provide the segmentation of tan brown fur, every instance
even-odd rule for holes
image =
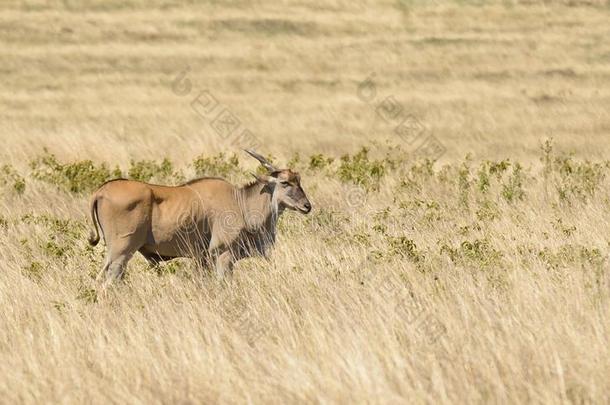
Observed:
[[[219,276],[231,271],[236,260],[254,255],[266,255],[269,248],[275,241],[275,229],[278,217],[287,208],[307,213],[312,208],[300,185],[300,175],[288,169],[274,171],[268,176],[262,177],[243,187],[237,187],[222,179],[216,178],[201,178],[176,187],[149,184],[137,181],[120,179],[103,184],[92,196],[90,202],[90,212],[94,227],[90,233],[89,242],[95,246],[100,240],[100,229],[107,246],[106,262],[98,277],[98,281],[107,276],[107,283],[123,276],[125,265],[138,250],[151,263],[182,257],[192,257],[198,260],[202,267],[214,266]]]

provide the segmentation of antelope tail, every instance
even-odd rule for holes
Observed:
[[[90,211],[91,219],[93,223],[93,229],[90,230],[88,241],[91,246],[96,246],[100,240],[100,236],[98,227],[100,227],[97,209],[98,201],[97,194],[93,194],[90,205]]]

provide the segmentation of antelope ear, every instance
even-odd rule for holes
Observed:
[[[270,176],[267,175],[263,175],[261,176],[254,173],[251,173],[252,176],[258,181],[265,184],[276,183],[277,183],[277,178]]]

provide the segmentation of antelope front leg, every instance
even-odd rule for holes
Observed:
[[[217,277],[222,280],[226,275],[232,275],[234,260],[232,255],[230,251],[225,251],[216,257],[215,266]]]

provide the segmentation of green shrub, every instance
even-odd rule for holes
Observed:
[[[460,251],[462,256],[473,262],[478,263],[483,266],[496,265],[502,256],[501,252],[492,247],[489,241],[476,239],[473,242],[467,241],[462,242],[460,246]]]
[[[130,179],[144,182],[149,182],[152,180],[163,183],[176,183],[184,181],[184,176],[178,171],[174,170],[174,164],[168,159],[166,158],[159,162],[152,160],[131,161],[129,170],[128,171],[128,176]]]
[[[388,251],[390,255],[394,255],[407,258],[411,261],[416,263],[421,261],[425,258],[423,254],[418,250],[416,245],[414,241],[403,236],[395,237],[391,236],[387,237],[388,247]]]
[[[151,270],[155,272],[157,276],[161,277],[168,275],[173,275],[177,274],[182,267],[182,264],[177,261],[170,261],[172,262],[159,263],[153,266],[152,266]]]
[[[337,170],[337,174],[340,180],[344,182],[350,182],[364,187],[368,189],[377,189],[380,181],[385,173],[385,161],[368,159],[368,149],[364,146],[359,152],[352,156],[346,155],[341,157],[340,165]]]
[[[414,163],[404,170],[404,165],[406,162],[401,161],[400,158],[393,160],[389,158],[385,158],[384,163],[387,169],[394,170],[398,165],[399,169],[399,172],[404,174],[400,180],[399,188],[409,192],[418,193],[422,192],[423,186],[436,178],[436,174],[433,169],[434,161],[427,159]]]
[[[60,313],[64,312],[68,307],[67,303],[62,301],[56,300],[52,300],[51,303],[53,307],[54,308]]]
[[[573,197],[581,201],[586,201],[594,196],[599,189],[606,176],[606,171],[610,166],[610,162],[598,163],[593,163],[588,160],[582,161],[575,160],[573,156],[564,154],[558,155],[554,153],[552,140],[547,140],[541,147],[542,155],[541,160],[544,166],[544,172],[545,180],[551,182],[555,188],[561,201],[570,202]]]
[[[474,265],[482,268],[498,266],[502,257],[502,253],[494,248],[487,239],[475,239],[473,242],[466,240],[461,243],[459,247],[453,247],[443,243],[439,253],[448,255],[452,262],[464,265]]]
[[[56,186],[63,190],[78,194],[92,191],[108,180],[122,176],[121,171],[117,168],[110,170],[104,162],[98,166],[94,164],[91,160],[86,160],[69,163],[61,163],[57,160],[56,156],[45,150],[43,155],[30,162],[30,166],[32,169],[32,177],[36,179]]]
[[[300,167],[301,159],[299,152],[295,152],[292,156],[288,161],[287,163],[287,167],[295,170]]]
[[[84,234],[87,227],[84,223],[69,219],[62,219],[46,215],[37,215],[27,214],[21,217],[22,223],[39,225],[45,227],[44,239],[37,241],[40,249],[47,257],[64,260],[71,256],[79,246],[78,241],[84,240]]]
[[[492,201],[488,200],[483,200],[479,202],[479,208],[476,212],[477,218],[481,221],[492,221],[500,217],[500,212],[497,204]]]
[[[554,251],[547,247],[544,248],[538,252],[538,257],[546,264],[549,269],[565,268],[580,263],[582,268],[589,267],[598,270],[603,269],[606,263],[606,257],[599,248],[590,248],[580,245],[566,244],[561,246],[558,250]]]
[[[30,214],[26,214],[21,217],[21,221],[26,224],[32,224],[44,226],[48,230],[50,234],[61,236],[64,238],[76,240],[81,239],[85,230],[87,229],[87,225],[81,222],[71,219],[62,219],[46,214],[38,215]]]
[[[557,169],[559,176],[556,186],[559,196],[561,200],[569,200],[571,196],[584,201],[594,196],[605,177],[605,170],[608,166],[600,163],[593,163],[588,161],[580,162],[574,161],[572,157],[561,156],[555,159],[554,165]]]
[[[10,187],[13,191],[20,195],[25,192],[26,185],[25,180],[13,167],[5,163],[0,169],[0,186],[6,187]]]
[[[479,167],[478,174],[478,179],[477,184],[478,188],[481,193],[487,193],[491,186],[491,178],[494,177],[499,181],[510,166],[510,162],[508,160],[504,160],[499,162],[487,161],[482,162]]]
[[[76,298],[90,304],[95,303],[97,303],[98,299],[97,291],[94,289],[81,286],[79,290],[79,292]]]
[[[542,155],[540,159],[543,165],[543,173],[546,180],[553,170],[553,139],[547,139],[541,146],[541,151]]]
[[[471,185],[471,175],[470,168],[471,158],[470,154],[468,154],[458,170],[458,193],[459,203],[465,208],[469,208],[469,200]]]
[[[331,165],[334,160],[333,158],[329,157],[325,157],[324,155],[320,154],[315,154],[310,156],[309,161],[309,169],[314,170],[320,170],[325,168],[326,167]]]
[[[408,168],[409,177],[415,179],[428,180],[434,177],[435,173],[433,168],[435,162],[429,159],[424,159],[424,160],[413,164]]]
[[[404,213],[406,215],[412,215],[415,213],[419,215],[423,221],[430,223],[439,221],[443,218],[442,214],[443,210],[439,202],[432,200],[422,200],[417,198],[415,199],[401,202],[397,205]]]
[[[198,177],[202,177],[206,176],[211,177],[221,177],[225,178],[234,175],[243,173],[239,165],[239,161],[237,155],[235,154],[228,156],[221,152],[215,156],[207,157],[203,155],[199,156],[192,162],[195,172]]]
[[[577,229],[576,226],[570,226],[564,225],[562,218],[557,218],[552,224],[554,229],[561,232],[563,235],[568,237],[572,236]]]
[[[525,193],[523,186],[524,178],[522,167],[518,162],[513,166],[513,170],[506,183],[502,185],[502,195],[506,201],[511,202],[518,200],[520,201],[524,199]]]
[[[42,279],[43,271],[43,266],[40,262],[34,261],[29,264],[29,265],[22,268],[22,274],[26,276],[28,278],[34,281],[39,281]]]

